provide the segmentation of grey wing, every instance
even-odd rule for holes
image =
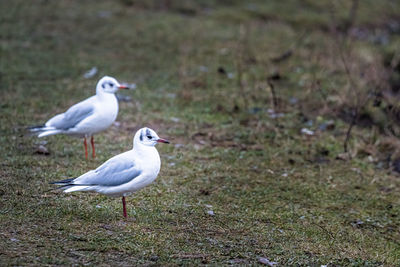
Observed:
[[[51,126],[56,128],[65,130],[71,128],[72,128],[84,119],[93,114],[94,110],[94,107],[90,98],[89,99],[74,105],[67,110],[66,112],[55,116],[46,123],[46,126]]]
[[[89,172],[74,180],[74,184],[85,185],[115,186],[118,186],[129,182],[137,177],[141,174],[141,170],[135,164],[133,161],[125,159],[126,160],[121,160],[121,158],[114,157],[107,161],[96,169]]]

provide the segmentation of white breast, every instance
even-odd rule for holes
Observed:
[[[96,120],[99,120],[101,127],[102,128],[98,131],[104,130],[110,126],[111,126],[114,121],[116,120],[118,113],[118,102],[114,94],[107,94],[103,96],[102,97],[100,101],[96,103],[96,107],[95,108],[98,115]]]
[[[94,107],[94,111],[92,115],[82,121],[71,130],[74,134],[80,134],[88,136],[95,134],[104,130],[111,126],[116,119],[118,114],[118,103],[116,98],[114,94],[105,94],[100,97],[98,95],[93,103]]]
[[[135,160],[141,166],[142,172],[140,176],[134,179],[126,185],[127,189],[126,196],[133,192],[137,191],[150,184],[156,179],[159,173],[161,165],[161,161],[158,152],[155,147],[146,147],[145,153],[139,153],[142,151],[136,151]]]
[[[140,166],[141,174],[133,179],[129,182],[118,186],[109,186],[111,187],[101,186],[97,187],[94,190],[100,193],[111,196],[127,196],[145,187],[153,182],[157,177],[159,173],[161,165],[161,161],[158,152],[155,147],[146,147],[141,150],[135,150],[132,156],[134,159],[136,165]]]

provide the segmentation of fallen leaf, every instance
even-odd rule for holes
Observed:
[[[302,134],[306,135],[311,136],[315,134],[314,131],[310,130],[306,128],[302,128],[301,131]]]
[[[91,78],[96,75],[97,71],[98,71],[97,67],[94,67],[92,68],[88,71],[85,73],[84,73],[83,77],[87,79]]]
[[[260,257],[259,260],[260,263],[270,266],[274,266],[278,264],[277,262],[270,261],[269,259],[262,257]]]

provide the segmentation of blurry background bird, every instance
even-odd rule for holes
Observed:
[[[43,137],[58,134],[65,134],[84,138],[85,156],[88,159],[87,141],[86,139],[90,137],[90,141],[92,146],[92,157],[95,158],[95,152],[94,139],[93,135],[108,128],[116,119],[118,112],[118,101],[114,93],[120,89],[128,89],[128,87],[119,83],[116,79],[108,76],[105,76],[98,81],[96,88],[96,95],[74,105],[65,112],[57,115],[48,120],[44,125],[31,127],[29,129],[31,133],[37,134],[38,137]]]

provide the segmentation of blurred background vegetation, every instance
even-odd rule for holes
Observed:
[[[0,129],[1,133],[0,208],[0,260],[3,265],[54,264],[266,264],[266,258],[281,265],[375,266],[400,264],[399,210],[400,132],[400,2],[392,0],[326,0],[248,1],[230,0],[180,1],[176,0],[60,1],[39,0],[33,2],[0,0]],[[49,181],[76,176],[97,166],[110,157],[130,148],[135,130],[148,125],[173,142],[172,146],[159,148],[163,164],[162,171],[156,183],[128,199],[130,221],[122,221],[119,200],[93,194],[63,194],[49,190]],[[23,130],[26,126],[43,123],[52,115],[93,94],[96,81],[104,75],[113,76],[122,82],[135,83],[138,89],[118,96],[121,100],[118,121],[111,129],[97,136],[99,158],[83,162],[82,142],[61,135],[39,140],[25,135]],[[84,73],[95,67],[97,71],[85,77]]]

